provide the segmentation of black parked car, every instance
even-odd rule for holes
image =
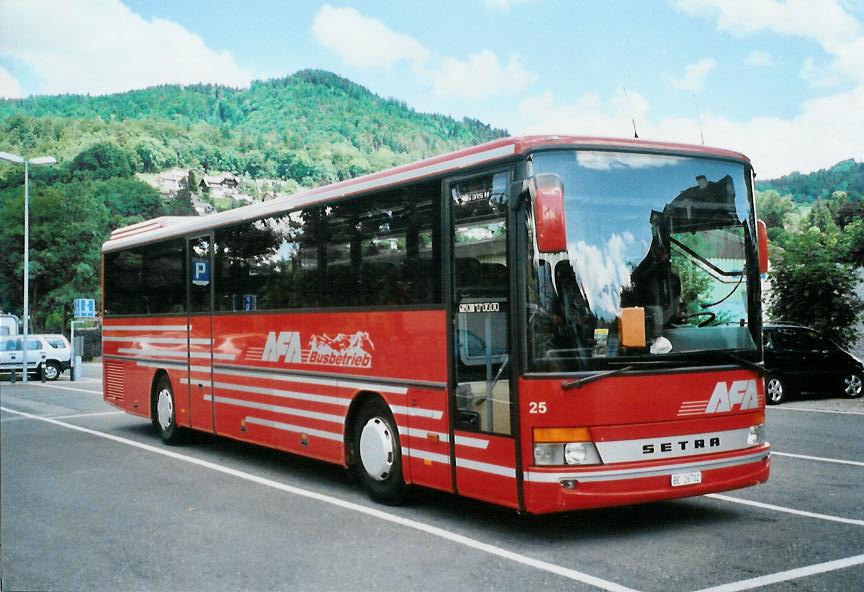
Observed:
[[[786,324],[766,324],[763,330],[765,367],[768,373],[766,377],[766,399],[768,404],[779,404],[795,393],[804,391],[842,394],[850,398],[860,397],[864,391],[864,363],[815,330],[798,325]]]

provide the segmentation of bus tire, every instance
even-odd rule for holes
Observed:
[[[389,505],[398,505],[404,500],[407,490],[403,477],[401,448],[398,431],[388,406],[381,399],[375,399],[366,403],[356,417],[353,432],[353,448],[356,471],[368,494],[374,501]]]
[[[51,381],[56,381],[62,373],[62,369],[59,363],[55,361],[48,361],[45,366],[43,370],[45,375],[46,380]]]
[[[159,379],[154,393],[153,412],[153,420],[161,438],[165,444],[171,445],[175,445],[181,442],[183,434],[183,429],[178,426],[176,422],[176,412],[175,401],[170,381],[167,375],[162,375]]]
[[[767,376],[765,380],[766,396],[766,403],[770,405],[777,405],[785,401],[788,397],[788,390],[785,382],[777,375],[772,374]]]

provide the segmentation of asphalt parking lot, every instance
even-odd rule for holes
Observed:
[[[432,491],[418,491],[410,503],[396,509],[375,504],[335,466],[200,434],[181,447],[164,447],[148,421],[121,413],[102,402],[100,366],[90,364],[82,381],[21,384],[0,383],[0,494],[1,590],[616,590],[621,591],[862,590],[864,582],[864,400],[807,398],[767,409],[768,438],[773,444],[772,477],[767,485],[724,494],[639,506],[538,517],[520,516],[508,510]]]

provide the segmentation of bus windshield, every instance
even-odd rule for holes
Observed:
[[[537,372],[586,371],[617,368],[627,364],[646,362],[709,364],[724,358],[723,352],[755,359],[758,324],[759,272],[754,240],[755,230],[748,179],[749,169],[740,162],[668,155],[572,150],[534,153],[532,160],[535,174],[554,173],[563,180],[567,251],[540,254],[535,248],[533,220],[529,219],[527,306],[528,370]],[[621,317],[624,310],[635,310],[640,334],[644,323],[644,338],[638,343],[621,339]]]

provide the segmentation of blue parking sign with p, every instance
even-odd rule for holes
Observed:
[[[205,259],[192,259],[192,270],[193,274],[192,281],[193,285],[204,286],[209,285],[210,277],[210,269],[209,260]]]
[[[73,313],[75,318],[93,318],[96,316],[95,305],[95,299],[73,299]]]

